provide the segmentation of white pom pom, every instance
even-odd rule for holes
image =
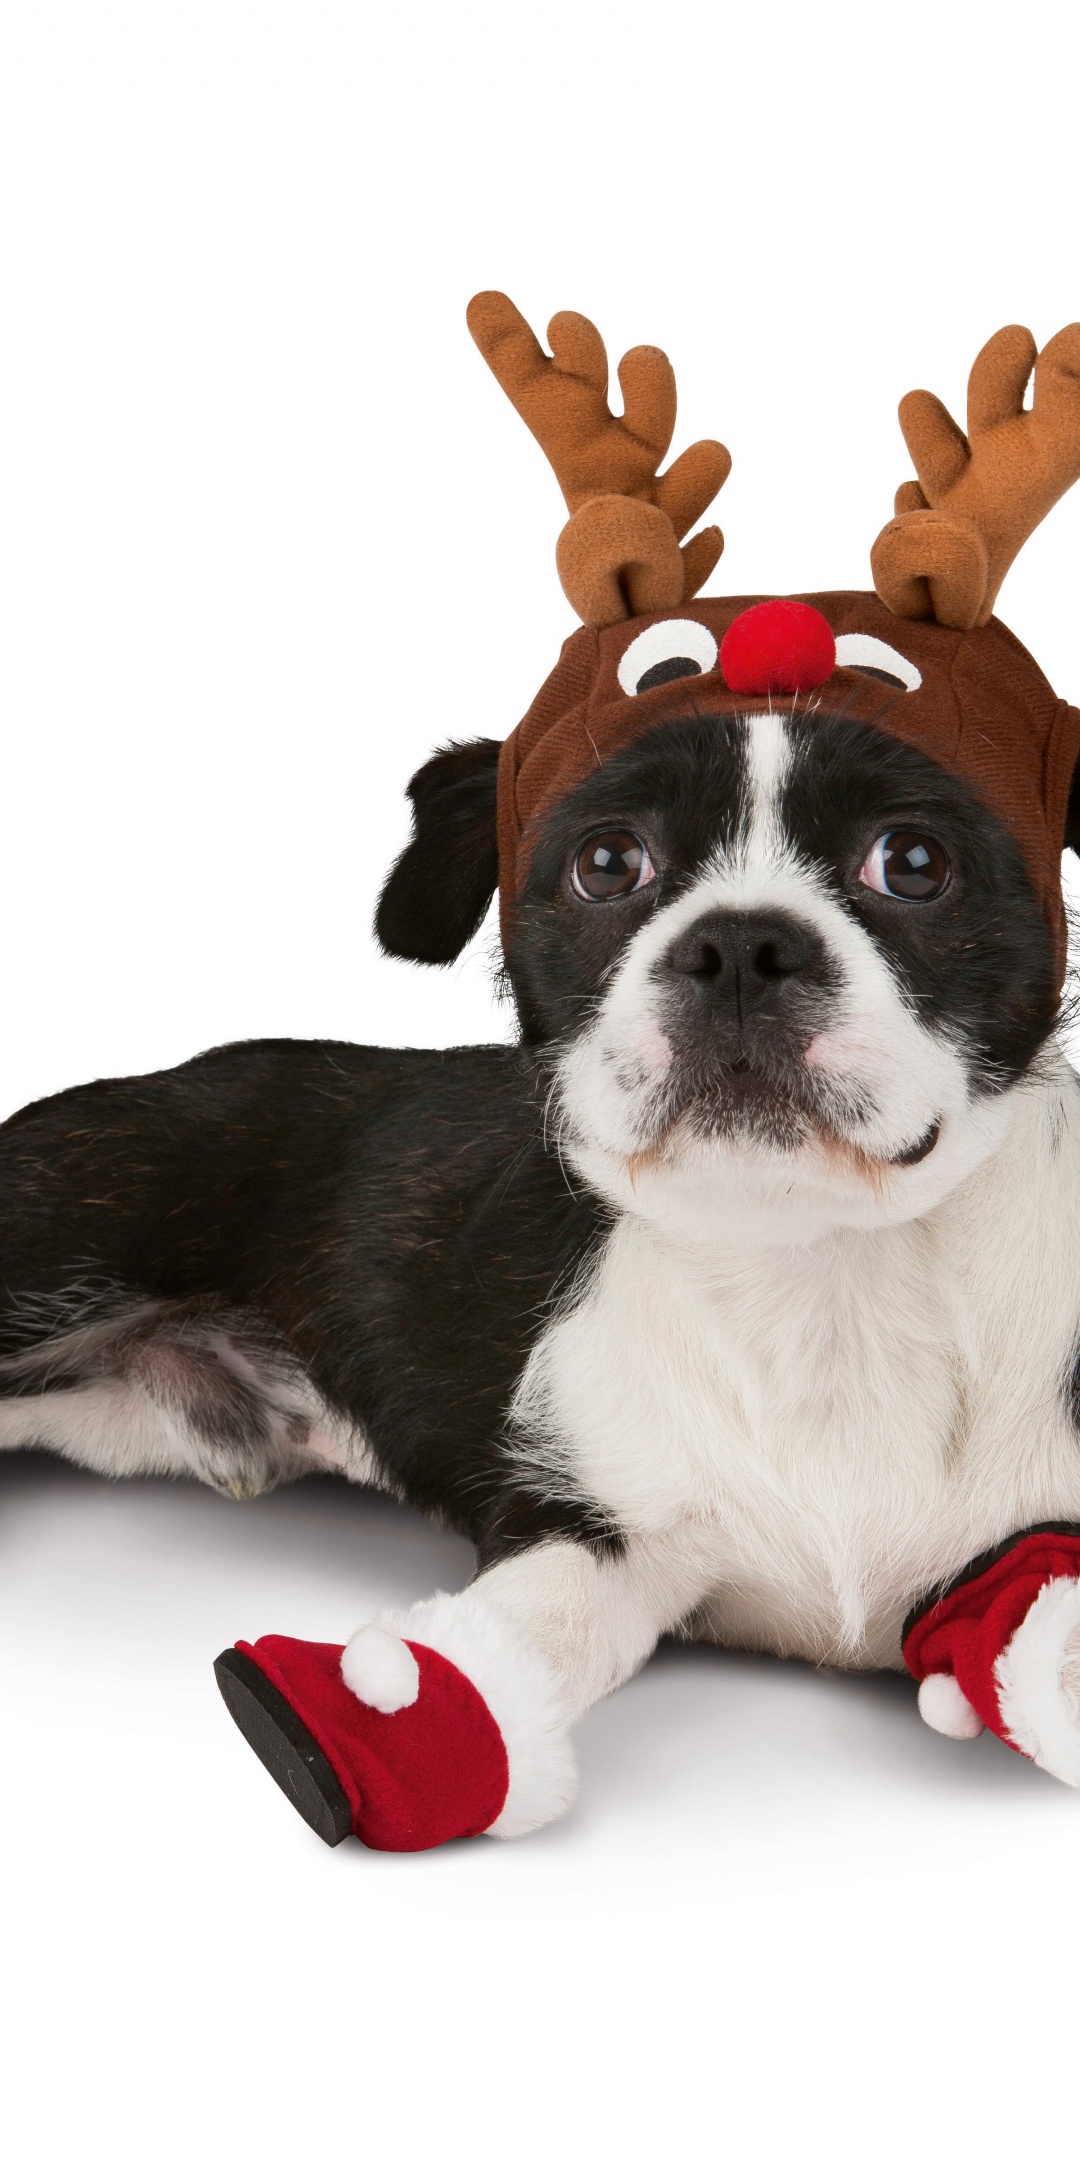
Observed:
[[[360,1627],[346,1645],[341,1658],[341,1672],[346,1685],[364,1704],[386,1714],[391,1714],[416,1702],[419,1693],[420,1673],[416,1658],[403,1640],[375,1621]]]
[[[956,1739],[974,1739],[982,1733],[984,1726],[976,1711],[963,1693],[956,1679],[949,1674],[930,1674],[919,1686],[918,1705],[921,1716],[930,1727],[943,1735]]]

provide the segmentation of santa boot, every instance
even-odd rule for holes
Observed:
[[[565,1710],[556,1676],[540,1652],[474,1591],[459,1597],[439,1596],[405,1614],[383,1613],[342,1646],[269,1635],[224,1652],[214,1667],[225,1703],[254,1751],[311,1827],[331,1845],[352,1833],[371,1848],[411,1852],[484,1832],[510,1838],[560,1816],[573,1798],[576,1779]]]
[[[974,1562],[943,1591],[922,1602],[905,1624],[904,1659],[919,1684],[919,1709],[934,1729],[956,1738],[975,1737],[985,1727],[1063,1782],[1080,1787],[1080,1525],[1044,1524],[1018,1534]]]

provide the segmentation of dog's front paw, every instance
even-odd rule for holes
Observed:
[[[919,1685],[919,1709],[930,1726],[953,1737],[974,1737],[987,1725],[1012,1747],[1067,1784],[1080,1788],[1080,1529],[1052,1524],[1025,1534],[975,1564],[955,1586],[917,1612],[905,1633],[904,1656]]]
[[[357,1631],[345,1647],[267,1636],[224,1653],[215,1666],[223,1697],[245,1737],[305,1818],[331,1844],[352,1832],[366,1844],[384,1850],[419,1850],[484,1832],[513,1837],[556,1818],[568,1806],[575,1790],[575,1772],[561,1692],[546,1659],[474,1591],[457,1598],[439,1596],[405,1614],[384,1613]]]

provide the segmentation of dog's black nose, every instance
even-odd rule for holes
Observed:
[[[809,981],[822,984],[831,974],[825,944],[811,926],[782,910],[742,911],[720,907],[698,918],[673,941],[665,956],[665,966],[695,988],[714,1007],[731,1007],[741,1019],[752,1010],[778,1009],[790,984]]]

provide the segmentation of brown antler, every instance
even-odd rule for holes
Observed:
[[[730,455],[721,443],[702,440],[684,452],[662,476],[657,473],[673,434],[676,410],[675,375],[664,352],[644,345],[627,352],[617,370],[624,403],[623,418],[614,418],[607,405],[608,366],[604,345],[594,325],[578,313],[561,312],[549,324],[550,359],[508,296],[486,291],[470,301],[467,319],[474,340],[514,406],[540,444],[556,475],[571,515],[557,545],[557,565],[564,592],[585,623],[599,628],[632,615],[677,606],[697,592],[719,559],[724,543],[719,527],[706,528],[680,549],[679,543],[712,500],[730,471]]]
[[[1030,331],[1016,325],[1003,328],[984,345],[970,372],[967,403],[968,435],[964,435],[939,400],[924,390],[906,395],[899,406],[901,427],[918,474],[918,483],[906,482],[896,494],[896,516],[874,543],[871,560],[876,592],[892,611],[905,617],[934,617],[941,623],[964,630],[989,620],[1003,577],[1026,539],[1080,474],[1080,323],[1060,331],[1038,356]],[[1034,366],[1033,406],[1024,410],[1024,396]]]

